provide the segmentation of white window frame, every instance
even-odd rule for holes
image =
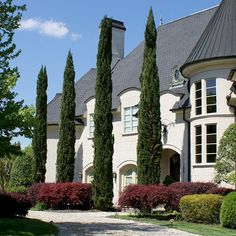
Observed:
[[[193,161],[194,165],[214,165],[217,156],[218,140],[218,136],[217,123],[204,123],[202,124],[198,124],[193,127],[194,129],[194,140],[193,144],[194,146],[192,150],[193,150],[194,156],[193,155],[194,160]],[[212,125],[216,126],[215,127],[216,132],[214,133],[208,133],[207,129],[209,128],[207,127]],[[210,145],[215,147],[216,152],[208,152],[209,149],[208,148]],[[208,156],[210,155],[214,155],[215,157],[214,162],[212,161],[208,161]],[[196,127],[201,127],[201,134],[199,134],[197,135],[196,129],[198,128]],[[201,153],[201,162],[197,162],[196,160],[200,155]],[[197,147],[200,146],[201,146],[201,152],[197,153]],[[201,135],[201,144],[200,141],[197,145],[197,137],[198,139]],[[209,138],[210,136],[213,136],[210,141]]]
[[[89,137],[93,137],[94,129],[94,114],[92,113],[90,114],[89,115]]]
[[[206,146],[205,144],[206,148],[206,163],[215,163],[217,154],[217,124],[215,123],[208,123],[210,124],[206,124]],[[207,147],[211,145],[212,146],[214,145],[216,148],[216,152],[213,153],[213,152],[208,153],[207,148]],[[215,126],[216,132],[214,133],[208,133],[207,130],[208,126]],[[209,162],[208,159],[208,155],[215,155],[215,161],[213,162]],[[215,136],[215,138],[216,142],[208,142],[207,138],[210,136]]]
[[[202,138],[203,134],[202,125],[196,125],[195,128],[195,163],[197,164],[201,164],[203,161],[203,137]],[[200,128],[201,129],[201,133],[199,134],[197,134],[197,128]],[[201,148],[201,152],[197,153],[197,147],[200,147]],[[197,138],[200,138],[201,140],[201,142],[197,144]],[[201,161],[199,162],[197,162],[197,157],[200,157]]]
[[[205,101],[206,107],[206,113],[209,114],[216,113],[217,111],[217,96],[216,92],[215,95],[207,95],[207,91],[210,89],[215,89],[216,91],[216,79],[214,78],[210,78],[205,80],[206,84],[205,82],[206,88],[206,103]],[[216,102],[212,104],[207,104],[207,99],[212,97],[215,97]],[[211,81],[209,80],[214,80],[215,84],[214,86],[209,86],[208,88],[207,83],[207,81]],[[211,106],[215,106],[215,111],[213,112],[208,112],[207,109],[209,107],[213,107]]]
[[[138,107],[136,104],[135,106],[125,107],[124,108],[124,116],[123,114],[124,120],[124,132],[125,134],[132,133],[137,133],[138,123],[138,118],[135,116],[134,116],[138,111]]]
[[[127,168],[122,174],[122,178],[121,189],[122,190],[126,187],[131,184],[137,184],[137,171],[136,167],[129,167],[131,168]],[[131,175],[128,177],[131,177],[131,183],[127,184],[126,180],[127,180],[128,175],[125,174],[129,171],[131,170],[132,171]]]
[[[203,101],[202,90],[203,84],[201,80],[197,81],[195,83],[195,113],[196,116],[201,115],[202,115],[203,112],[202,107],[203,102],[202,99]],[[197,89],[197,85],[196,84],[197,84],[200,83],[201,87],[200,89]],[[201,101],[201,105],[197,106],[197,100],[200,101]],[[197,109],[201,109],[200,113],[198,115],[197,113]],[[201,95],[199,95],[201,96],[197,98],[197,94],[199,91]]]

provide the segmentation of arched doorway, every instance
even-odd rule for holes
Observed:
[[[176,182],[179,181],[180,181],[180,157],[179,153],[178,153],[172,149],[163,149],[162,154],[160,165],[161,165],[161,183],[166,177],[167,176],[171,176]]]
[[[170,176],[176,181],[180,181],[180,155],[177,153],[176,153],[170,157]]]

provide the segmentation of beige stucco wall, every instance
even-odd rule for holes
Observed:
[[[118,199],[118,195],[121,189],[121,173],[124,168],[129,165],[136,166],[136,148],[138,135],[137,132],[128,134],[124,132],[124,107],[131,107],[137,105],[139,102],[140,91],[137,89],[128,89],[119,95],[120,99],[120,107],[113,114],[113,132],[115,141],[114,145],[113,164],[113,171],[117,177],[113,179],[114,187],[114,203],[116,203]],[[162,171],[161,180],[163,180],[167,174],[169,174],[169,153],[177,152],[180,154],[182,162],[181,167],[181,180],[185,179],[184,173],[187,148],[185,144],[186,138],[185,124],[182,119],[182,114],[174,113],[170,111],[175,102],[179,100],[180,96],[164,92],[161,96],[160,100],[161,104],[161,111],[162,123],[166,125],[168,131],[164,141],[163,139],[163,147],[165,150],[161,162]],[[92,137],[89,136],[89,115],[94,113],[95,99],[91,98],[86,103],[87,112],[83,116],[84,126],[76,126],[75,165],[74,180],[86,182],[86,172],[93,164],[93,144]],[[46,179],[47,182],[54,182],[56,173],[56,157],[58,137],[58,126],[48,126],[48,155]]]

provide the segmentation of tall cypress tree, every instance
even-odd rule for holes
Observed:
[[[147,21],[145,33],[145,43],[143,61],[141,76],[140,75],[141,91],[138,116],[139,119],[138,128],[137,161],[138,181],[139,184],[156,184],[160,182],[160,162],[162,149],[161,136],[161,126],[160,105],[159,84],[158,69],[156,63],[156,41],[157,33],[153,15],[152,9],[151,7]]]
[[[69,182],[73,181],[74,173],[75,149],[75,123],[74,118],[75,120],[75,91],[74,84],[75,74],[72,55],[70,51],[69,51],[65,68],[64,75],[63,89],[61,103],[61,110],[60,123],[59,138],[57,152],[57,164],[56,171],[57,169],[56,178],[56,182]]]
[[[41,67],[41,69],[38,76],[37,85],[36,109],[36,119],[34,132],[32,145],[33,147],[33,151],[35,163],[35,182],[39,183],[40,182],[45,182],[46,165],[47,153],[47,91],[48,81],[46,67]]]
[[[94,133],[94,170],[93,193],[93,197],[95,208],[105,210],[112,208],[113,190],[112,161],[113,151],[113,141],[112,128],[113,130],[111,109],[112,103],[112,91],[111,68],[112,52],[111,48],[112,40],[112,23],[110,19],[104,18],[101,22],[100,36],[99,41],[97,59],[97,74],[95,92],[96,104],[95,102],[94,121],[95,128]]]

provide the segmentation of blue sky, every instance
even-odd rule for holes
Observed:
[[[27,4],[27,11],[23,13],[21,29],[16,32],[15,37],[15,42],[18,48],[22,50],[21,54],[14,62],[18,67],[21,76],[14,90],[18,93],[18,99],[24,99],[27,105],[34,104],[36,95],[36,82],[38,73],[42,65],[47,66],[48,76],[48,102],[52,99],[57,92],[61,92],[65,62],[69,48],[73,55],[76,77],[76,81],[91,68],[96,67],[96,57],[99,33],[98,27],[102,18],[106,15],[117,20],[123,21],[126,27],[125,40],[125,56],[137,46],[137,45],[143,41],[145,26],[149,8],[152,6],[157,27],[162,17],[164,24],[202,10],[218,5],[222,1],[218,0],[121,0],[117,1],[111,0],[49,0],[23,0],[18,2]],[[22,139],[22,147],[30,142]]]

